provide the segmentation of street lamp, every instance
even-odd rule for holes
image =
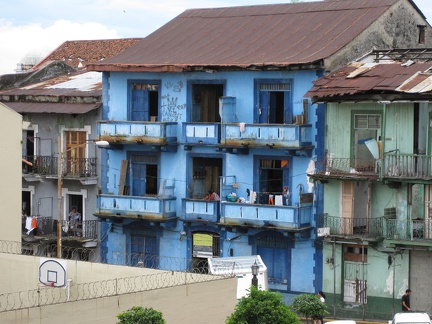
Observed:
[[[62,218],[62,167],[63,153],[65,153],[80,147],[86,146],[89,142],[93,142],[99,147],[106,147],[110,144],[106,141],[86,140],[85,142],[64,151],[62,149],[61,137],[59,134],[58,141],[58,166],[57,164],[58,172],[57,174],[58,178],[57,184],[58,194],[58,207],[57,230],[57,257],[62,259],[62,228],[61,224]]]
[[[259,265],[256,263],[256,259],[254,263],[251,267],[252,275],[253,275],[251,285],[252,283],[252,286],[258,287],[258,279],[257,277],[259,269]]]

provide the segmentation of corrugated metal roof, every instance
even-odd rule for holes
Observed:
[[[310,97],[315,101],[328,101],[337,100],[337,97],[370,94],[385,94],[406,93],[427,94],[432,95],[431,79],[432,75],[429,71],[432,67],[432,62],[419,62],[409,65],[404,65],[403,62],[389,62],[376,64],[354,62],[348,65],[314,81],[314,86],[307,92],[306,97]],[[369,100],[373,100],[371,96]]]
[[[3,104],[9,107],[19,113],[45,113],[68,114],[85,114],[93,110],[100,108],[101,103],[84,104],[82,103],[53,103],[31,102],[3,102]]]
[[[120,54],[105,61],[88,65],[88,69],[99,71],[179,71],[195,66],[234,67],[263,66],[284,66],[314,63],[332,55],[347,44],[375,21],[398,0],[345,0],[341,1],[307,2],[285,4],[263,5],[210,9],[197,9],[187,10],[136,44]]]
[[[83,71],[77,73],[61,76],[21,87],[13,88],[8,90],[0,91],[0,96],[6,95],[11,96],[29,95],[36,96],[52,95],[59,96],[77,96],[96,97],[100,97],[102,92],[102,72],[87,72]]]

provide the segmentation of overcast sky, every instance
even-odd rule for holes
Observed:
[[[81,40],[144,37],[187,9],[198,8],[211,8],[232,6],[292,2],[288,0],[174,0],[161,0],[157,1],[139,0],[61,0],[15,0],[13,1],[1,1],[0,18],[0,75],[15,72],[17,64],[31,57],[45,56],[51,51],[67,40]],[[432,24],[432,0],[413,0],[416,4]]]

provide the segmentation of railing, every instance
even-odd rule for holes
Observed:
[[[182,199],[182,218],[185,220],[196,221],[211,222],[215,223],[219,221],[219,201],[206,201],[202,199]]]
[[[328,157],[325,161],[317,162],[316,165],[316,171],[324,174],[329,176],[348,175],[352,176],[359,175],[370,175],[379,176],[379,167],[380,165],[379,160],[373,159],[367,159],[345,158],[338,158]]]
[[[176,197],[168,197],[148,196],[142,197],[134,196],[112,195],[98,195],[97,200],[97,206],[96,215],[107,217],[112,216],[129,218],[127,217],[159,220],[163,220],[177,216],[176,215]]]
[[[330,229],[330,235],[342,235],[346,236],[367,237],[374,237],[372,238],[382,237],[383,229],[383,217],[375,218],[356,218],[346,217],[330,216],[326,214],[322,214],[317,216],[317,227],[326,227]]]
[[[74,224],[66,220],[62,220],[61,229],[62,227],[62,237],[77,237],[89,239],[94,239],[98,237],[97,232],[98,234],[97,220],[87,220]],[[37,227],[35,231],[32,235],[44,237],[57,237],[57,220],[50,217],[37,217]]]
[[[62,168],[61,173],[63,177],[97,177],[97,158],[68,158],[66,157],[62,159]],[[26,174],[32,173],[47,176],[58,176],[58,157],[46,156],[25,156],[27,157],[22,157],[33,164],[33,166],[23,163],[23,173]]]
[[[125,144],[129,143],[134,144],[165,145],[171,143],[175,143],[177,140],[177,122],[159,122],[137,121],[99,121],[98,124],[100,140],[105,140],[111,143],[120,143]]]
[[[311,222],[312,210],[311,206],[304,207],[267,205],[242,203],[221,202],[221,223],[246,226],[264,226],[300,229],[300,228],[310,226]]]
[[[404,154],[384,154],[384,163],[382,175],[384,177],[396,178],[423,179],[432,179],[432,156],[428,155]]]
[[[399,240],[432,240],[432,219],[410,220],[384,219],[384,236],[386,239]]]
[[[222,124],[221,145],[234,146],[243,146],[256,147],[269,146],[275,148],[297,148],[312,145],[312,125],[276,124],[246,124],[242,125],[237,123]]]
[[[193,122],[184,122],[183,125],[183,136],[185,143],[196,144],[218,144],[220,141],[220,123],[215,123]]]

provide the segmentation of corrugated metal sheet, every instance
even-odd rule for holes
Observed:
[[[411,93],[427,93],[432,94],[431,78],[432,74],[428,72],[432,67],[432,62],[424,63],[415,63],[405,67],[402,62],[390,62],[377,64],[361,63],[356,62],[348,65],[316,80],[312,89],[307,92],[306,97],[310,97],[315,101],[321,100],[326,101],[334,97],[359,94],[373,94],[396,93],[400,92]]]
[[[85,114],[93,110],[97,109],[101,107],[101,103],[88,104],[66,103],[49,103],[27,102],[3,102],[3,104],[9,107],[15,111],[19,113],[40,113],[73,114]]]
[[[315,63],[335,53],[374,22],[398,0],[346,0],[338,1],[312,2],[236,7],[212,9],[199,9],[187,10],[138,43],[113,58],[97,63],[88,65],[89,70],[104,71],[139,70],[156,71],[178,71],[196,66],[233,67],[264,66],[284,66]]]

